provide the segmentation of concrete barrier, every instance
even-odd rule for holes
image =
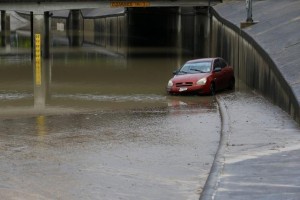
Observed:
[[[280,3],[274,0],[270,0],[262,2],[258,2],[253,5],[253,10],[265,8],[264,14],[257,15],[259,23],[245,29],[240,29],[239,23],[245,19],[244,2],[238,1],[230,2],[218,5],[212,8],[211,33],[211,55],[224,57],[234,66],[236,76],[250,87],[255,89],[267,98],[287,112],[300,124],[300,64],[299,60],[300,50],[300,38],[299,34],[300,30],[300,2],[293,0],[288,0]],[[288,37],[285,37],[286,29],[290,31]],[[270,12],[276,8],[277,12]],[[275,39],[270,42],[270,38]],[[285,9],[282,10],[284,3]],[[269,26],[270,22],[273,26]],[[295,29],[291,30],[292,26]],[[294,51],[298,52],[298,55]]]

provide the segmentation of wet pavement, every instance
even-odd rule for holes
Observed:
[[[218,96],[218,101],[221,108],[222,114],[223,127],[221,145],[211,174],[205,188],[205,192],[201,199],[220,199],[224,200],[241,199],[281,200],[286,199],[299,199],[300,192],[299,171],[300,164],[299,159],[300,145],[299,147],[300,135],[300,127],[289,115],[277,107],[269,103],[266,99],[255,93],[236,92],[228,95],[222,95]]]

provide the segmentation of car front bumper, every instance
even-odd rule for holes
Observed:
[[[170,87],[167,87],[167,92],[170,94],[188,94],[192,93],[197,94],[208,94],[210,91],[208,86],[204,85],[193,85],[195,86],[179,87],[174,86]]]

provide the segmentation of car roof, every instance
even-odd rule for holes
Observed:
[[[200,62],[206,61],[211,62],[215,59],[217,58],[202,58],[200,59],[195,59],[187,61],[189,63],[198,62],[202,61]]]

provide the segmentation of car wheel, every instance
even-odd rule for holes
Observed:
[[[211,83],[210,88],[210,95],[213,95],[211,96],[215,95],[215,84],[213,83]]]
[[[233,90],[235,87],[235,79],[234,78],[230,78],[232,79],[230,80],[228,88],[229,90]]]

